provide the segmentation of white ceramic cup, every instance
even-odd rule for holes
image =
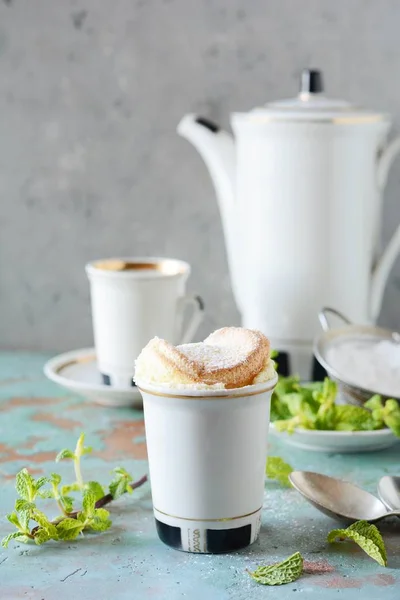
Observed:
[[[268,382],[231,390],[190,391],[158,387],[136,381],[143,398],[147,446],[154,513],[158,533],[161,540],[172,547],[190,552],[213,553],[234,551],[253,543],[259,534],[263,501],[271,395],[277,381],[276,377]]]
[[[172,259],[135,257],[98,260],[85,265],[90,284],[93,328],[98,367],[105,384],[121,388],[133,386],[134,362],[142,349],[154,335],[163,338],[174,344],[187,343],[191,340],[203,317],[203,302],[199,296],[190,296],[185,294],[186,282],[190,273],[190,265],[183,261]],[[191,314],[183,331],[183,325],[186,310],[191,309]]]

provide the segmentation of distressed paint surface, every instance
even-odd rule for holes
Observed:
[[[42,547],[11,543],[9,549],[0,551],[0,598],[10,600],[19,598],[53,600],[83,599],[87,600],[167,598],[173,600],[186,597],[192,600],[215,599],[251,600],[264,597],[286,599],[300,594],[308,599],[358,598],[361,592],[366,599],[398,599],[400,585],[400,520],[388,521],[380,526],[388,550],[389,568],[380,567],[353,544],[327,545],[326,535],[336,524],[307,504],[294,490],[281,488],[278,484],[267,482],[260,540],[247,550],[228,555],[191,555],[169,549],[158,540],[152,517],[150,489],[148,484],[136,491],[133,497],[124,497],[111,505],[112,529],[103,534],[91,535],[70,543],[48,543]],[[41,371],[46,356],[24,353],[4,354],[0,355],[0,505],[2,514],[11,511],[15,497],[14,474],[25,465],[35,474],[51,473],[55,453],[64,446],[72,446],[82,429],[87,433],[87,442],[95,448],[94,456],[86,459],[86,476],[105,482],[109,481],[111,468],[121,463],[138,478],[147,471],[142,412],[126,409],[109,409],[90,404],[47,381]],[[359,455],[318,454],[291,449],[272,438],[269,453],[280,455],[298,469],[314,470],[348,479],[374,492],[378,478],[384,474],[400,474],[400,446],[374,453]],[[304,554],[306,573],[300,580],[285,586],[266,589],[254,583],[245,572],[259,565],[280,560],[297,550]],[[0,537],[11,531],[9,523],[0,519]],[[69,474],[71,466],[60,463],[57,468],[61,474]]]

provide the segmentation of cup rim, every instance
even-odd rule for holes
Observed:
[[[267,381],[238,388],[224,389],[192,389],[183,387],[178,389],[159,385],[152,384],[145,382],[135,381],[137,387],[141,393],[143,392],[154,396],[158,396],[168,398],[173,398],[193,400],[224,399],[241,398],[258,395],[265,392],[273,391],[278,381],[278,374],[276,373],[274,377]]]
[[[92,277],[98,277],[132,279],[155,279],[181,277],[182,275],[190,276],[191,268],[188,262],[178,259],[168,257],[142,256],[134,256],[124,257],[118,256],[92,260],[85,265],[85,270],[89,278]],[[127,264],[129,268],[124,268]]]

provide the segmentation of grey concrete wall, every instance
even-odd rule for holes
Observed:
[[[190,288],[204,295],[208,313],[200,335],[220,325],[239,321],[232,298],[220,223],[214,193],[203,164],[193,149],[175,134],[176,125],[183,113],[196,110],[228,126],[228,113],[234,109],[245,110],[263,102],[295,94],[299,70],[306,65],[323,68],[329,93],[393,113],[396,123],[400,118],[400,3],[396,0],[246,0],[0,0],[0,346],[13,348],[66,349],[79,347],[92,343],[87,283],[83,268],[88,259],[110,255],[159,254],[183,258],[194,264]],[[391,174],[385,201],[383,236],[386,241],[400,217],[400,160]],[[387,326],[400,327],[400,264],[398,260],[387,289],[381,320]]]

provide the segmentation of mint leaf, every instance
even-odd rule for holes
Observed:
[[[117,474],[118,475],[124,476],[130,480],[131,482],[133,478],[132,476],[124,467],[118,466],[113,469],[113,472]]]
[[[29,526],[31,517],[32,509],[27,509],[29,510],[22,510],[20,513],[20,521],[22,530],[25,534],[29,532]]]
[[[113,497],[114,500],[118,498],[125,493],[126,489],[126,481],[124,477],[118,477],[120,478],[115,478],[109,485],[109,491]]]
[[[29,532],[29,528],[30,516],[33,508],[30,508],[26,510],[20,510],[18,515],[14,512],[6,515],[6,517],[9,521],[11,523],[18,529],[23,533]],[[33,503],[32,505],[34,508],[35,506]],[[25,503],[28,505],[30,503]]]
[[[65,459],[75,459],[75,455],[71,450],[67,449],[62,449],[57,455],[55,461],[58,462]]]
[[[44,485],[49,482],[49,480],[48,478],[43,476],[43,477],[38,478],[35,482],[35,488],[36,492],[38,492],[40,488]]]
[[[80,520],[69,518],[65,518],[57,524],[56,528],[57,530],[58,538],[62,540],[71,540],[76,538],[83,529],[84,525]]]
[[[300,426],[303,422],[303,427],[307,429],[308,427],[304,426],[304,423],[299,415],[298,416],[283,420],[278,420],[273,423],[277,431],[282,432],[286,431],[289,434],[293,434],[296,428]]]
[[[85,436],[84,432],[82,432],[79,437],[76,444],[75,452],[76,456],[80,456],[82,453],[82,448],[83,450]]]
[[[50,482],[53,485],[57,486],[61,483],[61,479],[62,479],[60,475],[56,473],[51,473]],[[63,452],[65,452],[65,450],[63,450],[56,456],[58,456]]]
[[[385,404],[383,412],[383,418],[385,425],[391,429],[394,434],[398,437],[400,437],[400,406],[396,400],[392,399],[388,399]]]
[[[364,407],[367,408],[372,411],[376,410],[381,409],[383,408],[383,404],[381,396],[377,394],[374,394],[369,400],[364,403]]]
[[[74,501],[72,497],[68,496],[61,496],[60,499],[66,513],[69,513],[73,511],[73,505]]]
[[[286,419],[290,417],[290,413],[287,406],[283,401],[283,397],[287,394],[294,392],[298,392],[299,388],[299,377],[280,377],[272,395],[271,402],[271,421],[282,420]]]
[[[28,537],[19,532],[13,532],[4,537],[1,542],[2,547],[7,548],[9,543],[12,539],[15,539],[24,543],[29,539]]]
[[[67,494],[72,491],[80,491],[81,489],[78,483],[76,481],[75,483],[62,486],[61,489],[61,491],[62,495]]]
[[[336,416],[335,429],[343,431],[361,431],[374,430],[376,427],[376,423],[372,415],[371,411],[362,407],[353,405],[336,405]]]
[[[50,523],[47,517],[44,513],[37,509],[35,509],[32,513],[32,519],[38,523],[39,525],[45,529],[50,525]]]
[[[313,395],[314,399],[319,402],[320,405],[324,404],[328,401],[330,403],[335,400],[337,393],[337,383],[327,377],[326,376],[321,386],[318,386],[316,390],[314,390]]]
[[[81,433],[76,445],[75,454],[76,457],[80,457],[86,454],[88,454],[92,452],[92,447],[89,446],[85,447],[84,444],[85,434]]]
[[[280,377],[273,393],[280,397],[285,394],[298,391],[300,386],[300,381],[298,376],[290,376],[286,377]]]
[[[92,491],[95,497],[95,501],[99,500],[100,498],[104,496],[104,490],[100,483],[96,481],[90,481],[85,484],[85,489]]]
[[[46,530],[43,528],[39,528],[36,532],[34,536],[34,542],[38,545],[40,545],[53,538],[52,537],[51,534]],[[57,538],[55,539],[58,539],[58,535]]]
[[[87,489],[88,490],[84,490],[83,497],[83,511],[82,511],[87,517],[91,517],[94,514],[95,506],[96,499],[94,494],[91,490]]]
[[[109,513],[106,509],[101,508],[95,509],[93,518],[89,524],[90,528],[96,531],[103,531],[107,529],[111,526],[112,522],[109,518]]]
[[[375,423],[375,429],[380,429],[384,427],[384,407],[382,399],[380,395],[376,394],[371,397],[368,401],[364,403],[364,407],[370,410],[372,414],[372,417]]]
[[[317,400],[315,400],[311,391],[307,390],[301,390],[301,391],[289,393],[283,396],[281,401],[287,405],[290,415],[295,416],[301,415],[309,420],[314,421],[317,415],[320,405]]]
[[[266,469],[266,473],[268,478],[278,480],[282,485],[290,487],[290,482],[288,477],[293,470],[291,466],[288,464],[281,458],[277,456],[270,456],[267,458]]]
[[[277,395],[273,394],[271,400],[270,418],[271,422],[275,422],[278,420],[283,420],[289,418],[290,414],[286,406],[281,401]]]
[[[56,540],[58,536],[56,526],[50,522],[46,515],[36,508],[31,515],[32,520],[36,521],[41,527],[45,531],[49,534],[49,540],[51,536]]]
[[[16,488],[17,492],[22,499],[31,503],[35,498],[39,491],[49,480],[45,477],[41,477],[36,480],[30,475],[26,468],[23,468],[16,476]]]
[[[320,404],[315,423],[316,429],[327,430],[335,429],[336,415],[336,409],[335,400],[337,393],[337,384],[328,378],[325,378],[321,392],[317,392],[313,394],[315,400],[317,400]]]
[[[297,552],[280,563],[278,563],[268,566],[260,566],[253,572],[249,572],[250,576],[258,583],[271,586],[287,584],[292,582],[299,578],[303,571],[303,558],[299,552]]]
[[[128,472],[122,467],[117,467],[113,470],[116,475],[109,485],[109,490],[113,497],[113,499],[116,499],[126,492],[132,493],[133,491],[129,484],[133,480],[132,475]]]
[[[47,499],[54,498],[54,491],[50,489],[47,489],[43,490],[39,490],[37,496],[43,499]]]
[[[383,539],[379,531],[376,526],[369,523],[366,521],[362,520],[354,523],[345,529],[334,529],[329,533],[327,538],[328,542],[333,543],[337,538],[341,539],[346,538],[351,540],[358,544],[367,554],[382,566],[387,566],[387,557]]]
[[[35,508],[35,504],[31,502],[29,502],[21,498],[20,498],[15,501],[15,510],[18,512],[25,511],[29,511]]]
[[[18,515],[17,516],[16,512],[13,512],[6,515],[6,517],[9,522],[16,526],[17,528],[21,528],[21,526]]]
[[[33,479],[28,472],[26,467],[16,474],[16,490],[19,496],[25,500],[30,501],[34,499],[34,488]]]

